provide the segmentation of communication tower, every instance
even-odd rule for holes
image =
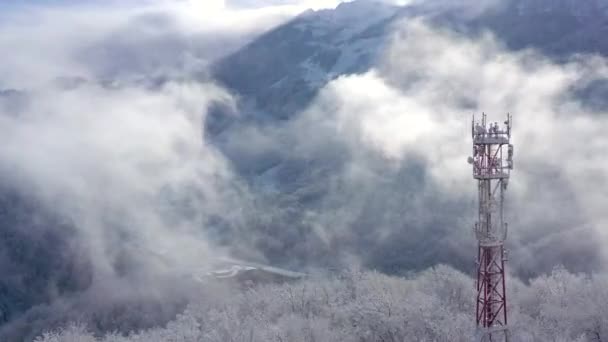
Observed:
[[[513,168],[513,146],[510,142],[512,122],[512,116],[508,115],[504,125],[488,122],[485,112],[480,120],[476,121],[474,117],[472,123],[473,155],[468,161],[473,167],[473,176],[478,182],[479,209],[478,220],[473,227],[478,243],[476,294],[476,317],[477,333],[476,340],[480,342],[488,342],[509,341],[509,336],[507,316],[507,303],[505,279],[505,268],[506,256],[504,248],[504,243],[507,237],[507,224],[504,220],[504,195],[508,185],[510,173]]]

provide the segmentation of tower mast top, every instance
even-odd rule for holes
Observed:
[[[478,243],[477,272],[476,321],[478,334],[477,341],[487,342],[492,341],[509,341],[509,336],[507,321],[507,307],[505,273],[506,254],[504,250],[504,243],[507,237],[507,224],[504,220],[504,198],[513,165],[513,146],[510,142],[512,126],[512,118],[509,113],[505,122],[501,125],[497,122],[489,122],[484,112],[477,122],[473,116],[471,128],[473,144],[473,155],[468,161],[473,167],[473,176],[478,182],[478,195],[479,199],[478,220],[475,224],[474,230]]]

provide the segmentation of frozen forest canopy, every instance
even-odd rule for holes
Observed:
[[[258,286],[243,290],[201,288],[199,296],[173,321],[162,327],[126,335],[114,334],[98,337],[88,332],[86,325],[75,323],[55,332],[49,332],[38,338],[35,342],[163,342],[224,341],[243,342],[292,341],[296,342],[331,341],[409,341],[470,342],[474,326],[472,321],[474,289],[471,278],[447,266],[438,266],[423,272],[413,278],[399,278],[368,271],[346,273],[336,276],[309,279],[291,284]],[[516,280],[510,280],[511,315],[512,339],[521,342],[544,341],[566,342],[603,341],[608,334],[608,277],[590,277],[572,274],[561,268],[556,268],[551,274],[534,279],[527,286]]]
[[[474,286],[476,185],[466,158],[471,155],[471,114],[487,112],[492,122],[511,112],[514,118],[515,169],[507,191],[509,319],[515,341],[608,341],[607,253],[608,162],[605,157],[608,144],[608,5],[602,0],[495,0],[333,1],[322,0],[44,1],[0,2],[0,75],[0,341],[469,341],[474,329]],[[309,274],[298,281],[239,284],[211,279],[216,261],[230,258]]]

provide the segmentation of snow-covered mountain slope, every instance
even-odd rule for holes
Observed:
[[[214,73],[217,79],[240,95],[249,108],[253,108],[265,118],[286,119],[312,99],[320,87],[339,75],[356,73],[366,71],[375,61],[387,37],[387,26],[400,8],[383,3],[372,1],[357,1],[349,3],[343,3],[334,10],[308,11],[286,24],[269,32],[239,51],[217,63]]]
[[[350,3],[344,3],[334,10],[310,11],[267,33],[242,49],[222,60],[215,66],[214,75],[217,79],[241,97],[246,119],[262,120],[287,119],[292,117],[308,103],[327,82],[341,75],[361,73],[368,70],[377,62],[379,55],[391,36],[396,22],[422,16],[429,19],[435,25],[457,30],[467,34],[477,34],[481,31],[490,31],[512,49],[534,48],[552,57],[565,58],[576,53],[595,53],[608,55],[608,40],[604,39],[608,32],[608,3],[600,0],[581,1],[569,0],[513,0],[502,2],[487,0],[483,11],[467,11],[466,7],[483,7],[476,2],[464,1],[459,6],[450,1],[437,0],[416,2],[410,6],[394,6],[372,0],[358,0]]]
[[[567,0],[554,1],[550,0],[513,0],[497,10],[489,12],[471,21],[470,25],[479,28],[489,28],[512,48],[516,49],[525,48],[535,48],[555,57],[563,58],[574,53],[591,53],[608,54],[608,44],[604,38],[608,32],[608,3],[600,0],[581,1]]]

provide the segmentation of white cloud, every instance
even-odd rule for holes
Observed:
[[[203,70],[209,62],[237,49],[258,35],[288,20],[309,7],[324,7],[319,4],[309,3],[276,4],[249,8],[230,4],[220,0],[187,0],[183,1],[157,1],[114,3],[90,3],[67,5],[23,5],[12,8],[3,13],[0,23],[0,51],[10,51],[0,67],[0,88],[31,88],[54,80],[59,77],[99,78],[108,76],[99,72],[110,72],[122,68],[122,74],[141,72],[148,75],[173,68],[189,74]],[[182,70],[189,67],[196,70]]]
[[[201,127],[206,105],[211,101],[231,102],[229,96],[214,86],[171,83],[158,90],[146,90],[137,88],[107,89],[94,84],[82,86],[72,91],[47,89],[35,92],[25,111],[13,114],[0,111],[0,132],[5,139],[0,151],[0,162],[3,166],[4,180],[33,192],[47,206],[75,224],[94,261],[95,272],[112,276],[116,255],[125,248],[134,250],[140,247],[143,256],[161,252],[177,269],[200,268],[213,252],[203,233],[206,216],[221,214],[225,217],[230,196],[231,173],[221,157],[203,142]],[[196,208],[192,215],[181,217],[177,213],[190,207]],[[119,243],[113,240],[121,235],[128,237]]]
[[[202,129],[208,103],[219,102],[232,106],[232,99],[226,92],[206,81],[180,81],[204,69],[208,62],[222,53],[236,48],[258,34],[310,7],[318,8],[336,6],[326,1],[275,3],[248,8],[242,4],[206,0],[202,1],[153,1],[105,4],[39,5],[16,6],[4,14],[0,27],[0,50],[9,51],[0,67],[0,89],[19,89],[23,104],[15,107],[0,99],[0,133],[5,138],[0,151],[0,164],[5,167],[3,180],[33,191],[43,203],[71,220],[79,230],[99,278],[111,277],[118,254],[127,246],[142,249],[143,254],[160,253],[179,270],[199,265],[217,250],[206,239],[203,232],[207,219],[214,215],[237,225],[246,202],[236,179],[222,156],[204,141]],[[152,87],[140,77],[175,76],[176,80]],[[118,243],[113,247],[114,239],[127,235],[128,244]],[[178,210],[192,210],[188,217],[179,217]]]
[[[255,35],[286,18],[283,13],[235,12],[218,7],[205,14],[210,20],[208,24],[189,15],[187,5],[157,3],[150,4],[110,6],[103,8],[98,4],[66,6],[32,6],[16,7],[3,14],[0,23],[0,50],[6,52],[0,65],[0,134],[3,138],[0,154],[0,184],[15,189],[36,204],[41,212],[51,212],[66,224],[43,224],[60,239],[69,238],[83,252],[80,256],[93,276],[90,293],[82,296],[95,308],[99,294],[116,289],[138,292],[141,287],[139,276],[149,279],[169,275],[176,282],[185,283],[214,257],[224,254],[224,250],[209,238],[209,230],[240,227],[247,201],[245,192],[223,156],[205,141],[203,126],[210,103],[234,106],[233,99],[227,92],[201,76],[210,60],[242,44]],[[144,286],[152,293],[163,292],[166,288],[155,281]],[[36,279],[52,290],[58,285],[47,279]],[[7,257],[2,262],[13,262]],[[174,300],[159,296],[168,302]]]
[[[402,25],[379,68],[364,74],[342,77],[328,84],[321,92],[315,103],[303,114],[305,119],[329,129],[328,133],[347,143],[355,156],[368,149],[393,163],[408,163],[413,154],[425,161],[427,173],[446,196],[474,200],[475,188],[467,158],[471,154],[470,122],[472,114],[489,113],[492,121],[503,121],[509,111],[514,117],[515,169],[507,195],[508,219],[512,224],[509,244],[514,250],[518,270],[534,272],[542,264],[569,262],[582,266],[584,262],[572,257],[571,253],[588,253],[589,247],[601,239],[608,241],[604,226],[608,221],[608,216],[603,208],[608,201],[608,165],[604,153],[608,147],[608,118],[606,114],[589,109],[573,96],[573,90],[608,76],[608,62],[597,57],[575,59],[565,64],[555,64],[534,51],[510,52],[489,35],[476,40],[465,38],[454,33],[433,29],[421,22],[410,22]],[[470,222],[453,222],[459,228],[446,231],[446,238],[456,242],[461,240],[473,219],[473,211]],[[368,170],[374,169],[369,158],[358,158],[352,162]],[[578,241],[572,241],[572,234],[579,235]]]

